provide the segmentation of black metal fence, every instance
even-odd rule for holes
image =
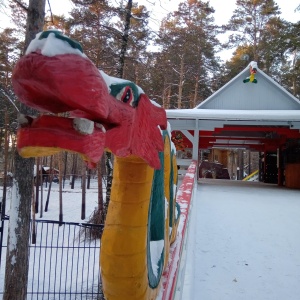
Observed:
[[[31,223],[31,238],[34,233],[36,237],[36,244],[30,244],[29,271],[27,295],[27,299],[70,299],[68,300],[83,299],[98,300],[103,299],[101,286],[99,261],[100,243],[100,238],[94,239],[93,234],[101,234],[104,226],[84,223],[63,222],[43,220],[39,220]],[[2,234],[4,234],[1,263],[0,276],[0,299],[2,299],[5,267],[6,247],[8,220]]]

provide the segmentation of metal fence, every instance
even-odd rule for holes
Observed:
[[[31,236],[36,233],[36,243],[30,245],[29,269],[27,299],[70,299],[68,300],[83,299],[98,300],[103,299],[101,286],[99,261],[100,239],[91,237],[95,234],[101,235],[103,229],[103,225],[98,225],[83,223],[62,222],[43,220],[39,220],[31,223]],[[3,296],[3,289],[5,266],[7,232],[8,222],[3,233],[4,234],[1,263],[0,276],[0,300]]]

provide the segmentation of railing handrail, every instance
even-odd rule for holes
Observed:
[[[255,171],[243,179],[242,181],[246,181],[255,176],[259,171],[260,170],[257,170]]]
[[[196,174],[197,170],[197,161],[193,160],[190,165],[186,173],[178,190],[176,200],[179,204],[181,208],[181,219],[178,228],[178,234],[175,242],[171,245],[170,250],[170,254],[169,263],[163,275],[163,289],[162,300],[170,300],[174,299],[177,290],[182,291],[183,278],[179,277],[180,270],[184,270],[185,268],[180,267],[182,261],[182,256],[184,245],[186,241],[186,237],[188,232],[188,225],[190,209],[193,196],[194,185],[197,184],[197,178]]]

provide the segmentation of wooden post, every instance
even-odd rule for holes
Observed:
[[[40,218],[44,217],[43,216],[43,165],[41,164],[40,182],[41,193],[40,206]]]
[[[4,166],[3,185],[3,191],[2,202],[0,202],[1,222],[1,227],[3,230],[4,224],[5,213],[6,207],[6,201],[7,181],[7,175],[8,155],[8,126],[9,120],[7,111],[5,111],[5,123],[4,142]],[[1,266],[1,256],[2,250],[3,234],[0,234],[0,268]]]
[[[197,181],[199,177],[199,137],[199,121],[197,118],[195,121],[195,126],[193,142],[192,159],[197,161],[197,165],[196,168],[197,168],[196,172],[197,176]]]
[[[53,154],[50,158],[50,164],[49,177],[50,175],[49,180],[49,185],[48,189],[47,198],[45,206],[45,212],[49,211],[48,210],[48,208],[50,197],[51,188],[53,179]]]
[[[82,171],[82,198],[81,215],[81,219],[84,220],[86,216],[86,165],[84,161],[83,160]]]
[[[98,211],[102,212],[103,208],[103,178],[101,170],[102,166],[102,163],[103,155],[100,161],[97,166],[97,170],[98,184]]]
[[[2,204],[2,208],[5,204],[6,200],[7,180],[7,175],[8,157],[8,148],[9,144],[8,139],[8,126],[9,120],[7,111],[5,111],[5,120],[4,145],[4,166],[3,185],[3,191]],[[3,216],[5,215],[5,211],[1,210]],[[1,209],[1,206],[0,208]],[[4,209],[5,210],[5,207]]]
[[[36,215],[35,217],[36,211],[35,211],[36,209],[35,202],[36,204],[35,199],[36,201],[34,190],[34,180],[32,183],[32,207],[31,205],[32,209],[32,244],[36,244]]]
[[[35,213],[38,213],[39,209],[39,185],[40,179],[39,181],[40,177],[39,175],[40,167],[40,159],[38,156],[36,159],[36,171],[35,178],[36,192],[35,199],[36,197],[35,202]]]
[[[62,152],[60,152],[59,155],[59,222],[62,223],[63,221],[63,210],[62,193]],[[61,223],[60,226],[62,225]]]
[[[67,169],[67,162],[68,154],[66,150],[65,154],[64,167],[63,183],[63,188],[65,188],[66,173]]]

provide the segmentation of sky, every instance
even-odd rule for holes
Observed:
[[[139,0],[138,3],[146,6],[151,14],[149,24],[154,30],[158,30],[160,24],[160,20],[170,12],[177,10],[179,4],[183,0],[162,0],[158,1],[152,0]],[[216,24],[219,25],[225,24],[230,18],[235,7],[236,0],[229,0],[225,1],[221,0],[210,0],[211,6],[216,10],[214,15]],[[282,13],[282,18],[292,22],[297,22],[300,18],[300,12],[295,12],[295,8],[300,4],[298,0],[277,0],[276,2],[280,8]],[[71,0],[49,0],[51,5],[51,9],[54,14],[67,14],[73,6]],[[5,13],[5,8],[0,7],[0,17],[2,21],[0,24],[0,29],[5,27],[11,22]],[[221,51],[219,54],[223,60],[229,59],[231,57],[233,50]],[[226,41],[226,35],[219,35],[218,37],[222,43]],[[48,1],[46,1],[46,9],[49,13],[49,8]],[[8,0],[3,0],[7,7]],[[120,0],[113,0],[117,3]]]
[[[147,7],[151,14],[149,24],[154,30],[158,31],[160,24],[160,20],[164,17],[170,12],[177,10],[179,3],[184,2],[181,0],[162,0],[158,1],[152,0],[141,0],[136,2]],[[210,0],[211,6],[216,10],[214,15],[216,24],[221,25],[226,24],[230,18],[235,7],[236,0]],[[300,18],[300,12],[296,12],[294,11],[299,4],[299,0],[278,0],[274,2],[276,2],[280,8],[282,13],[281,17],[291,22],[297,22]],[[70,0],[51,0],[50,3],[52,3],[52,9],[54,13],[61,12],[63,7],[63,3],[65,3],[67,12],[72,5]],[[233,50],[225,50],[219,53],[222,60],[229,59],[232,55]],[[223,34],[218,36],[221,42],[226,42],[227,36]],[[118,0],[114,0],[117,4]]]
[[[180,0],[162,0],[158,1],[152,0],[136,0],[137,4],[145,5],[151,13],[152,17],[151,16],[152,21],[151,22],[153,27],[159,27],[159,23],[161,18],[167,15],[167,13],[177,10],[179,2],[180,3],[184,1]],[[221,25],[227,22],[230,18],[235,7],[236,0],[229,0],[225,1],[221,0],[210,0],[210,4],[215,10],[215,18],[216,24]],[[282,13],[282,17],[287,20],[293,22],[297,22],[300,17],[300,12],[293,12],[299,4],[299,0],[278,0],[274,2],[276,2],[280,8]],[[54,13],[63,12],[67,13],[69,9],[72,5],[70,0],[50,0],[51,5]],[[113,1],[118,2],[118,0]]]
[[[177,10],[179,4],[183,0],[162,0],[158,1],[152,0],[142,0],[138,1],[135,1],[146,6],[151,13],[151,26],[158,28],[160,23],[161,18],[167,15],[167,13]],[[221,25],[227,22],[230,18],[235,7],[236,0],[229,0],[225,1],[221,0],[210,0],[211,6],[216,10],[214,15],[216,24]],[[276,2],[279,6],[282,12],[282,17],[287,20],[293,22],[297,22],[300,17],[300,12],[294,12],[295,8],[300,4],[298,0],[277,0]],[[51,7],[53,13],[58,14],[67,14],[69,10],[73,7],[73,5],[70,0],[49,0]],[[5,7],[1,6],[0,10],[1,20],[2,18],[7,24],[8,20],[5,16]],[[4,0],[4,5],[8,6],[8,0]],[[48,0],[46,2],[46,9],[49,10]],[[113,1],[118,2],[118,0]]]

